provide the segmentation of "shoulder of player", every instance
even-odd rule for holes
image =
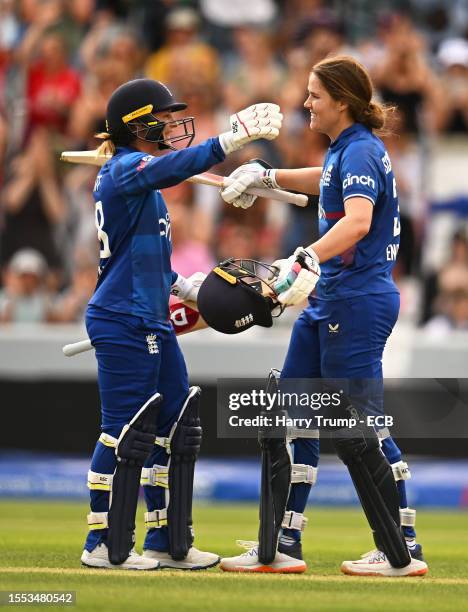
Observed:
[[[361,163],[366,161],[370,164],[375,166],[376,170],[383,171],[383,158],[388,155],[382,141],[376,136],[370,133],[369,136],[365,136],[357,138],[350,142],[343,149],[341,157],[341,162],[348,162],[352,164],[354,160],[359,160]]]

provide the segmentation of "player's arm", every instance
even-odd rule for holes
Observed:
[[[254,203],[256,196],[244,193],[251,188],[286,189],[316,195],[320,194],[320,180],[322,172],[322,167],[291,169],[272,169],[267,162],[257,159],[244,164],[232,172],[229,177],[233,182],[221,191],[222,199],[236,207],[248,208]]]
[[[309,246],[316,254],[321,263],[333,257],[342,254],[366,236],[370,229],[374,206],[379,194],[384,188],[382,177],[384,169],[381,159],[376,158],[374,153],[358,142],[349,146],[343,154],[339,172],[342,186],[342,196],[345,215],[318,240]],[[350,177],[357,180],[349,180]]]
[[[278,187],[282,189],[297,191],[313,195],[319,195],[320,191],[320,180],[322,173],[322,167],[314,167],[310,168],[290,169],[275,169],[275,181]]]
[[[231,130],[196,146],[169,153],[159,157],[137,153],[125,157],[122,161],[118,160],[111,172],[116,186],[122,189],[126,194],[136,194],[155,189],[164,189],[175,185],[196,174],[202,173],[225,159],[225,156],[241,148],[247,143],[261,138],[271,140],[278,136],[283,117],[277,104],[264,103],[254,105],[229,117]]]
[[[318,240],[307,247],[316,254],[320,262],[322,263],[342,253],[353,246],[360,240],[366,236],[369,231],[372,222],[373,206],[371,201],[362,197],[350,197],[344,202],[345,215],[323,236]]]

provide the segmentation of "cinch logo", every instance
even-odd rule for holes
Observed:
[[[239,320],[235,320],[235,327],[238,328],[243,327],[253,322],[253,315],[254,314],[250,313],[249,314],[243,317]]]
[[[359,176],[348,173],[347,176],[343,182],[343,190],[350,186],[354,184],[359,184],[368,186],[375,190],[375,181],[369,176],[365,176],[363,175]]]
[[[321,186],[328,187],[330,184],[331,179],[331,175],[333,168],[333,164],[330,164],[323,172],[321,177],[320,184]]]

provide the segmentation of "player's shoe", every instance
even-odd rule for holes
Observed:
[[[302,544],[300,540],[296,540],[292,537],[284,535],[281,535],[279,539],[278,546],[278,552],[282,553],[299,560],[303,560],[302,551]]]
[[[359,560],[351,561],[344,561],[341,566],[341,570],[344,574],[358,576],[366,576],[409,577],[426,575],[428,568],[426,563],[417,559],[412,558],[410,563],[406,567],[400,568],[395,568],[391,565],[382,551],[376,549],[362,556]]]
[[[420,544],[417,544],[413,547],[408,547],[408,553],[409,551],[411,557],[414,559],[421,561],[425,561],[423,554],[422,547]]]
[[[186,570],[198,570],[207,569],[216,566],[220,561],[219,555],[213,553],[201,551],[192,546],[188,552],[187,556],[181,561],[174,560],[169,553],[152,550],[148,549],[143,551],[143,556],[145,559],[158,561],[161,568],[168,568]]]
[[[283,553],[277,552],[272,564],[266,565],[262,564],[258,557],[258,543],[240,540],[237,543],[248,550],[240,555],[221,559],[220,568],[224,571],[233,572],[270,573],[302,573],[306,571],[307,567],[306,562],[294,558]]]
[[[90,552],[85,549],[82,554],[81,559],[82,564],[88,567],[95,568],[117,569],[134,570],[154,570],[159,569],[160,565],[158,561],[144,557],[131,550],[128,558],[121,564],[116,565],[109,562],[107,546],[102,542]]]

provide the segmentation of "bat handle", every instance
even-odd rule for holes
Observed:
[[[85,352],[93,349],[90,339],[86,339],[81,341],[65,345],[62,349],[65,356],[70,357],[74,356],[83,352]]]
[[[288,203],[292,203],[297,206],[304,207],[308,205],[308,199],[306,195],[302,194],[296,194],[285,190],[279,189],[261,188],[253,187],[246,190],[246,193],[258,196]],[[224,186],[227,186],[235,180],[227,177],[224,180]]]
[[[306,195],[302,194],[297,194],[284,190],[279,189],[257,188],[251,188],[247,190],[247,193],[253,194],[262,197],[293,204],[300,207],[306,207],[308,204],[308,199]]]

